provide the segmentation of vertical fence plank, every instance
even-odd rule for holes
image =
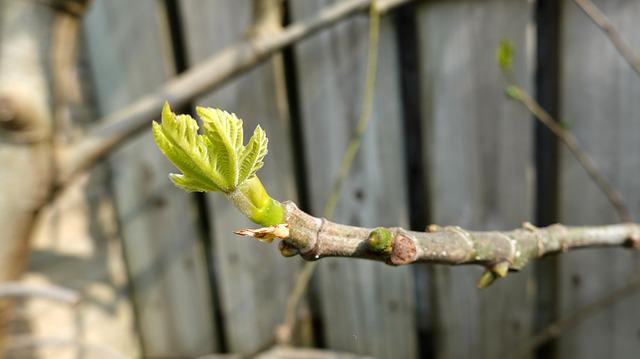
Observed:
[[[295,48],[304,136],[312,210],[316,215],[320,215],[339,165],[360,113],[366,64],[368,21],[364,15],[337,25],[333,28],[299,44]],[[389,267],[379,263],[349,259],[323,259],[318,266],[318,291],[327,346],[332,349],[344,350],[384,358],[410,358],[416,356],[415,310],[412,271],[409,267]],[[405,170],[402,141],[399,80],[392,20],[386,16],[381,22],[378,75],[371,123],[363,139],[362,147],[340,196],[334,219],[339,222],[365,226],[386,225],[408,225]],[[330,1],[306,2],[294,0],[291,4],[293,21],[312,15]]]
[[[419,11],[419,27],[422,95],[423,131],[428,171],[430,177],[433,221],[441,225],[457,225],[474,229],[514,228],[532,217],[532,129],[530,117],[524,109],[504,97],[504,83],[495,59],[495,49],[501,39],[508,38],[515,44],[516,52],[515,75],[526,88],[530,88],[532,77],[531,39],[526,34],[532,14],[531,4],[527,1],[493,0],[489,1],[438,1],[421,4]],[[438,358],[499,358],[529,335],[533,312],[532,273],[531,269],[510,276],[481,291],[475,288],[482,269],[466,267],[435,267],[432,273],[435,289],[436,350]]]
[[[572,1],[564,1],[561,46],[563,50],[561,61],[561,78],[562,117],[604,174],[621,192],[636,219],[640,218],[640,140],[640,123],[638,115],[640,111],[640,78],[623,59],[606,37]],[[640,353],[640,342],[638,335],[640,328],[640,294],[636,293],[585,320],[560,338],[559,357],[592,358],[618,358],[633,357]],[[638,270],[638,254],[625,249],[599,249],[564,254],[561,258],[560,289],[560,313],[566,313],[592,302],[626,283]],[[619,221],[606,198],[590,180],[574,158],[565,149],[561,156],[561,220],[569,224],[605,224]],[[637,30],[637,19],[640,15],[640,2],[627,0],[612,1],[594,1],[610,19],[633,48],[640,48],[640,34]]]
[[[208,197],[215,263],[228,348],[231,352],[249,354],[273,344],[276,325],[283,321],[285,304],[300,260],[283,258],[274,245],[267,245],[248,238],[240,238],[232,233],[237,228],[256,227],[236,210],[222,195],[214,194]],[[280,59],[276,58],[257,67],[211,94],[196,100],[196,105],[218,107],[237,114],[243,120],[246,134],[258,124],[265,130],[269,138],[269,151],[259,175],[270,195],[281,200],[296,200],[296,190],[285,88]],[[253,1],[221,0],[212,2],[192,0],[184,0],[181,7],[185,18],[187,48],[191,64],[197,63],[248,35],[251,22]]]
[[[132,282],[136,311],[145,357],[178,357],[204,355],[215,349],[206,266],[202,249],[198,240],[197,213],[190,196],[174,188],[166,176],[173,169],[155,147],[149,132],[120,149],[113,157],[113,182],[128,268]],[[147,0],[133,2],[96,0],[84,23],[90,58],[97,87],[97,100],[101,115],[114,111],[160,85],[174,73],[166,18],[162,12],[162,2]]]

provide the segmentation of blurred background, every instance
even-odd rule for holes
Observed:
[[[369,0],[274,0],[1,0],[0,11],[0,157],[0,273],[1,347],[8,358],[183,358],[190,357],[385,358],[632,358],[640,354],[640,298],[637,274],[639,255],[627,249],[592,249],[547,257],[481,291],[475,285],[483,268],[418,264],[401,268],[355,259],[321,259],[296,314],[296,323],[289,341],[277,335],[302,259],[282,257],[275,246],[233,235],[233,230],[253,226],[220,194],[189,194],[174,187],[166,176],[174,169],[153,144],[149,122],[161,113],[149,116],[142,132],[62,188],[33,169],[56,174],[53,152],[82,139],[100,122],[236,43],[245,43],[252,52],[291,24],[314,21],[351,9],[332,24],[225,79],[219,86],[178,103],[173,111],[189,113],[195,105],[221,107],[245,120],[245,132],[260,123],[270,137],[269,152],[260,176],[273,198],[294,200],[303,209],[320,217],[362,109],[368,56]],[[370,121],[337,203],[334,221],[361,226],[402,226],[420,231],[432,223],[476,229],[512,229],[528,221],[540,226],[556,223],[594,225],[619,222],[614,209],[573,157],[521,104],[504,96],[505,79],[496,61],[496,47],[505,38],[514,44],[513,79],[575,136],[606,177],[619,190],[634,216],[640,215],[640,78],[607,36],[572,0],[380,0],[378,63]],[[593,0],[632,48],[640,48],[640,0]],[[46,124],[11,125],[13,111],[43,107]],[[53,145],[41,149],[37,129],[46,127]],[[10,102],[15,92],[38,104]],[[292,352],[281,344],[323,349]],[[259,5],[271,9],[268,16],[256,16]]]

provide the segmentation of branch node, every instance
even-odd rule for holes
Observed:
[[[473,252],[476,252],[476,247],[475,249],[474,241],[470,238],[470,234],[465,230],[459,226],[448,226],[444,227],[444,231],[449,231],[456,234],[462,238],[467,244],[470,250]],[[475,253],[474,256],[478,254],[476,253]]]
[[[417,250],[416,245],[414,240],[403,233],[397,233],[393,240],[391,255],[388,259],[388,263],[394,265],[408,264],[409,263],[415,262],[417,255]]]

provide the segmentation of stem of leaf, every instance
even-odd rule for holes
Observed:
[[[262,183],[257,176],[253,176],[252,178],[248,179],[238,186],[233,192],[225,193],[226,197],[246,216],[252,221],[262,226],[269,226],[283,223],[285,219],[285,212],[282,204],[269,196]]]

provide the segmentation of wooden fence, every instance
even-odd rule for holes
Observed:
[[[341,194],[334,220],[362,226],[399,225],[421,229],[428,223],[453,224],[474,229],[513,229],[525,221],[561,221],[568,224],[603,224],[617,221],[609,204],[575,160],[562,147],[555,157],[553,144],[521,105],[504,97],[505,82],[495,61],[495,48],[504,37],[515,43],[515,78],[568,125],[605,174],[619,188],[636,216],[640,215],[640,80],[604,35],[572,1],[520,0],[439,0],[414,3],[385,15],[381,22],[377,83],[370,126]],[[139,347],[124,354],[154,357],[192,357],[217,352],[252,354],[274,345],[275,327],[283,321],[286,302],[302,260],[282,258],[275,247],[232,235],[234,229],[252,226],[221,195],[191,195],[174,188],[166,176],[173,168],[154,146],[149,130],[110,157],[110,177],[135,321],[123,325],[138,338]],[[588,304],[623,285],[636,270],[639,255],[619,248],[566,253],[540,262],[481,291],[475,287],[481,268],[420,265],[397,267],[362,260],[321,259],[299,322],[312,345],[382,358],[500,358],[511,352],[551,321]],[[237,113],[251,129],[258,122],[272,139],[261,178],[274,198],[295,200],[319,216],[360,112],[365,77],[368,20],[364,12],[298,43],[219,89],[194,100],[193,104],[220,107]],[[83,21],[82,33],[94,87],[97,116],[120,109],[185,70],[248,35],[253,3],[248,0],[95,0]],[[640,294],[632,294],[580,322],[538,351],[566,358],[628,358],[640,353]],[[640,33],[636,28],[640,2],[627,0],[596,2],[633,46],[640,47]],[[284,22],[291,23],[311,16],[335,1],[287,1]]]

